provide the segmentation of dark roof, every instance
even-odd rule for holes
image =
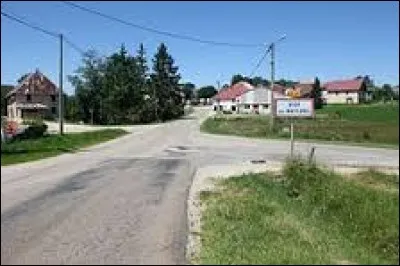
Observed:
[[[362,85],[364,84],[365,80],[363,79],[350,79],[348,80],[339,80],[327,82],[322,85],[323,88],[327,91],[333,91],[331,92],[340,91],[358,91],[362,89]]]
[[[58,91],[58,89],[54,83],[38,70],[35,71],[35,72],[28,75],[16,86],[12,90],[7,93],[6,97],[8,97],[14,94],[18,91],[24,91],[24,93],[34,94],[35,93],[39,91],[40,92],[46,93],[51,95],[52,94],[56,94]]]

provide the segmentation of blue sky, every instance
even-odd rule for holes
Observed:
[[[399,84],[399,2],[216,2],[78,2],[80,4],[135,23],[159,29],[216,41],[238,43],[267,43],[286,33],[287,38],[276,47],[276,77],[297,80],[308,80],[318,76],[322,81],[352,77],[361,74],[368,74],[379,84],[386,83]],[[227,84],[233,73],[239,73],[248,75],[262,54],[262,48],[245,48],[213,46],[165,37],[126,26],[67,6],[60,2],[2,2],[2,11],[12,13],[52,31],[62,32],[75,43],[84,49],[93,48],[106,55],[117,50],[123,42],[131,53],[135,52],[140,42],[144,43],[149,59],[153,56],[160,42],[165,42],[180,69],[183,81],[190,81],[200,86],[209,84],[216,85],[217,80]],[[1,84],[15,84],[16,79],[24,73],[32,71],[37,67],[58,84],[58,67],[59,51],[58,40],[21,25],[2,16],[1,21]],[[65,77],[70,74],[81,64],[81,55],[66,45],[64,64]],[[269,78],[269,68],[268,61],[264,61],[256,74]],[[74,90],[66,80],[64,87],[69,94]]]

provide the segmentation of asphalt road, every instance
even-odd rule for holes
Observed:
[[[74,154],[67,154],[35,162],[1,168],[1,264],[185,264],[184,250],[187,232],[186,217],[186,198],[194,173],[198,167],[222,164],[233,164],[251,160],[281,161],[285,159],[289,151],[289,143],[285,141],[267,141],[201,134],[198,129],[200,121],[207,116],[208,111],[199,108],[192,117],[160,125],[134,128],[129,135]],[[326,164],[342,164],[346,163],[366,165],[399,166],[398,150],[391,150],[304,143],[297,143],[296,152],[306,155],[312,145],[316,147],[317,160]]]

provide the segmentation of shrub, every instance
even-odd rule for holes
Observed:
[[[46,131],[48,126],[45,124],[40,120],[31,120],[27,121],[25,121],[22,123],[28,125],[28,126],[22,133],[18,134],[15,138],[16,140],[27,139],[34,139],[38,138],[43,137]]]

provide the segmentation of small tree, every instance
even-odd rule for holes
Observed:
[[[316,76],[311,93],[311,96],[314,100],[314,108],[317,109],[321,109],[322,107],[322,90],[321,88],[319,79]]]
[[[185,100],[191,100],[194,96],[195,85],[192,83],[188,82],[182,85],[183,92],[185,96]]]
[[[218,93],[214,86],[208,85],[210,86],[206,86],[199,89],[198,93],[198,97],[201,98],[211,98]]]

